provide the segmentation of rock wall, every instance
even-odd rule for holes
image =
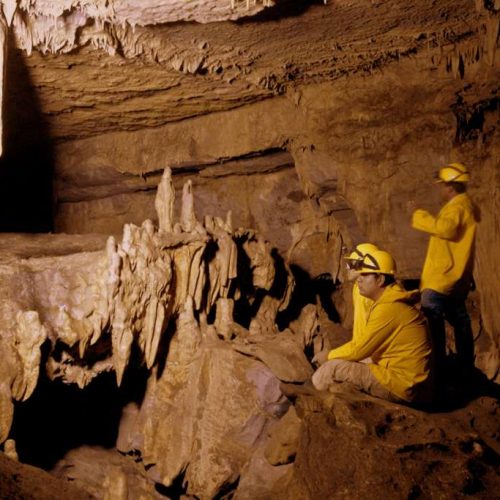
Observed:
[[[178,187],[189,173],[198,194],[197,209],[221,215],[232,209],[234,226],[256,227],[291,263],[299,266],[313,277],[328,271],[338,279],[341,246],[370,239],[395,254],[401,277],[417,279],[425,255],[426,237],[409,227],[408,200],[436,212],[439,203],[430,185],[433,172],[446,161],[465,161],[472,171],[471,195],[480,203],[484,218],[479,228],[476,274],[482,318],[478,357],[480,366],[492,377],[498,370],[498,300],[495,292],[498,194],[495,189],[498,167],[495,142],[498,126],[498,12],[490,5],[468,2],[419,5],[411,17],[406,7],[382,4],[353,7],[341,1],[323,8],[306,9],[298,18],[282,16],[268,19],[266,24],[219,25],[217,34],[206,26],[140,28],[134,35],[135,52],[128,51],[123,59],[85,48],[63,56],[33,54],[27,59],[10,47],[8,70],[23,84],[10,88],[6,116],[8,137],[2,186],[13,180],[14,192],[27,180],[26,195],[40,207],[35,216],[46,219],[36,228],[48,228],[47,216],[53,213],[57,232],[119,234],[123,223],[154,219],[154,190],[165,166],[171,166]],[[187,61],[197,50],[184,41],[190,37],[207,42],[207,61],[220,60],[221,70],[191,74],[169,66],[170,56],[180,49]],[[21,197],[7,189],[2,197],[4,226],[11,229],[19,213],[32,217]],[[230,51],[226,39],[236,40],[241,51]],[[36,127],[47,132],[47,137],[29,133]],[[39,180],[54,175],[53,188]],[[270,37],[269,28],[280,29],[280,37]],[[156,59],[148,56],[148,49],[156,51]],[[20,172],[15,180],[5,172]],[[46,206],[53,195],[55,206]],[[372,20],[364,24],[363,13]]]
[[[411,229],[408,201],[437,213],[440,205],[432,184],[433,172],[448,161],[463,161],[470,167],[473,178],[469,191],[485,213],[479,228],[476,279],[480,293],[485,338],[478,356],[480,366],[494,377],[498,366],[497,299],[494,277],[496,272],[494,248],[498,239],[498,221],[496,217],[498,163],[495,159],[495,138],[498,133],[498,112],[493,82],[478,84],[456,77],[432,62],[432,56],[425,54],[368,77],[354,77],[334,83],[303,87],[290,94],[233,110],[191,119],[155,129],[107,134],[94,138],[62,143],[56,150],[59,200],[56,219],[58,230],[81,232],[115,232],[127,217],[137,218],[151,216],[153,195],[149,190],[159,166],[169,163],[181,180],[185,169],[197,171],[193,179],[203,205],[215,213],[232,208],[235,226],[252,223],[285,255],[315,276],[324,272],[338,273],[339,248],[329,243],[331,234],[338,234],[343,244],[364,240],[373,241],[395,254],[401,277],[418,279],[425,252],[427,237]],[[468,130],[461,116],[476,110],[484,116],[478,129]],[[110,172],[107,186],[99,185],[99,172]],[[473,64],[467,68],[472,82],[480,69]],[[90,180],[86,191],[78,187],[84,174]],[[92,199],[96,194],[95,183],[102,191],[98,199]],[[286,165],[276,167],[282,160]]]
[[[491,424],[499,410],[487,398],[480,403],[488,428],[478,430],[467,415],[447,436],[434,419],[358,397],[339,396],[300,401],[292,408],[279,383],[307,381],[312,370],[306,356],[346,337],[339,323],[349,326],[349,288],[345,286],[333,296],[339,316],[328,314],[311,279],[330,272],[336,285],[343,281],[342,249],[363,240],[373,241],[395,255],[401,278],[418,279],[426,247],[426,237],[410,229],[408,206],[413,203],[436,212],[440,205],[432,189],[432,172],[451,160],[466,162],[472,173],[470,192],[481,210],[475,271],[481,315],[476,327],[476,363],[489,377],[498,379],[500,337],[498,148],[499,2],[456,0],[412,2],[337,1],[315,6],[308,2],[227,2],[223,6],[206,0],[185,11],[186,3],[149,1],[136,10],[129,2],[4,1],[2,8],[12,29],[7,32],[5,131],[6,147],[2,162],[2,206],[37,223],[21,226],[2,209],[2,228],[40,230],[55,227],[57,236],[5,236],[0,242],[0,354],[0,443],[10,436],[14,407],[31,396],[41,375],[83,388],[111,370],[120,386],[130,362],[143,366],[149,378],[142,398],[123,407],[116,448],[124,455],[86,447],[68,454],[53,471],[99,497],[180,493],[209,499],[234,491],[236,499],[287,491],[304,498],[361,491],[385,491],[391,477],[393,490],[413,495],[472,493],[496,483],[489,459],[496,444]],[[335,443],[339,462],[352,451],[361,462],[340,478],[326,438]],[[258,17],[212,26],[167,21],[235,19],[264,10]],[[445,485],[429,471],[438,465],[445,476],[457,472],[457,485]],[[364,446],[376,451],[364,461]],[[4,449],[15,457],[12,440]],[[91,469],[102,460],[97,475]]]
[[[138,488],[152,488],[155,483],[168,487],[183,477],[190,493],[211,498],[236,481],[255,452],[255,445],[265,439],[267,430],[290,406],[278,387],[280,382],[304,382],[313,374],[303,349],[313,338],[292,330],[278,332],[276,315],[288,307],[294,283],[288,268],[274,257],[270,245],[253,230],[233,230],[230,212],[225,218],[205,216],[202,224],[196,219],[191,181],[183,186],[180,218],[174,209],[175,192],[170,169],[164,170],[154,201],[159,226],[146,219],[141,226],[125,225],[121,241],[90,236],[47,235],[34,237],[14,235],[4,238],[4,247],[0,254],[1,315],[0,352],[4,361],[0,374],[0,442],[7,441],[13,421],[14,402],[28,400],[37,386],[40,376],[85,388],[102,373],[113,372],[119,387],[129,364],[142,365],[150,372],[142,400],[125,409],[117,446],[124,453],[139,453],[148,472]],[[110,481],[120,481],[120,474],[111,468]]]

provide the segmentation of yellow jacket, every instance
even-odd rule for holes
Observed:
[[[358,338],[364,327],[368,313],[372,304],[373,304],[373,300],[363,296],[360,294],[358,284],[355,282],[353,286],[352,295],[354,313],[352,339]]]
[[[360,294],[357,282],[354,282],[352,293],[353,307],[354,311],[353,312],[354,319],[353,320],[353,325],[352,340],[357,339],[363,330],[366,323],[367,316],[374,301]],[[407,292],[409,301],[413,302],[417,302],[421,296],[417,289],[410,292]],[[399,291],[406,291],[398,281],[392,286]]]
[[[472,203],[467,194],[463,193],[455,196],[444,205],[436,218],[424,210],[419,209],[414,212],[412,223],[413,228],[430,233],[431,235],[420,284],[420,289],[431,289],[443,294],[462,294],[468,291],[472,277],[474,242],[476,227]]]
[[[350,361],[360,361],[370,356],[373,362],[368,365],[378,381],[387,388],[390,392],[407,401],[415,400],[415,387],[429,378],[431,349],[429,335],[424,317],[412,304],[415,297],[414,293],[404,291],[396,284],[387,287],[380,298],[372,304],[368,314],[363,328],[358,337],[343,345],[329,352],[328,359],[342,359]]]

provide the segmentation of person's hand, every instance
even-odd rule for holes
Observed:
[[[328,356],[329,350],[323,350],[319,352],[313,357],[312,362],[314,364],[322,365],[323,364],[328,360]]]
[[[406,204],[406,209],[408,214],[412,215],[416,209],[416,204],[415,200],[408,200]]]
[[[351,282],[355,282],[360,274],[359,271],[352,269],[348,269],[347,272],[347,280]]]

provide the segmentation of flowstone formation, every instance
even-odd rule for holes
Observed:
[[[235,482],[264,439],[268,426],[287,411],[289,403],[279,390],[279,382],[303,382],[311,376],[312,370],[303,352],[304,339],[288,330],[279,333],[275,317],[288,306],[294,280],[285,265],[277,262],[268,243],[253,231],[232,228],[230,212],[225,219],[207,216],[202,223],[197,220],[194,209],[194,198],[190,181],[183,186],[181,218],[175,222],[173,206],[175,194],[170,171],[167,167],[160,183],[155,202],[159,223],[158,230],[149,219],[140,226],[125,225],[121,242],[110,236],[101,250],[27,258],[6,254],[1,266],[2,324],[0,351],[2,356],[0,442],[6,441],[12,423],[13,400],[25,401],[36,388],[40,368],[51,378],[83,388],[103,372],[114,371],[119,386],[130,362],[144,364],[150,372],[142,404],[131,403],[125,410],[118,441],[118,450],[140,455],[150,480],[168,487],[182,475],[188,492],[203,498],[213,497],[224,487]],[[42,344],[49,354],[42,358]]]

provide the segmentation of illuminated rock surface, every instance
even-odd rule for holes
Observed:
[[[97,498],[175,498],[182,494],[205,498],[234,494],[234,498],[411,497],[475,495],[489,499],[498,487],[498,401],[484,380],[500,380],[499,125],[498,97],[500,4],[490,1],[310,1],[130,0],[3,0],[0,43],[3,58],[2,113],[3,154],[0,163],[0,230],[0,270],[0,439],[8,456],[41,466]],[[279,382],[298,384],[309,378],[313,353],[348,340],[353,312],[341,258],[343,247],[371,240],[394,254],[401,277],[415,286],[423,261],[427,238],[409,228],[408,201],[436,212],[440,203],[432,187],[433,171],[448,161],[461,161],[471,169],[470,193],[480,210],[475,267],[476,290],[469,297],[476,343],[476,365],[484,374],[483,384],[468,398],[460,387],[431,415],[345,392],[287,399],[281,392]],[[40,495],[44,475],[0,457],[0,495]],[[47,497],[56,498],[51,481],[45,481]]]

